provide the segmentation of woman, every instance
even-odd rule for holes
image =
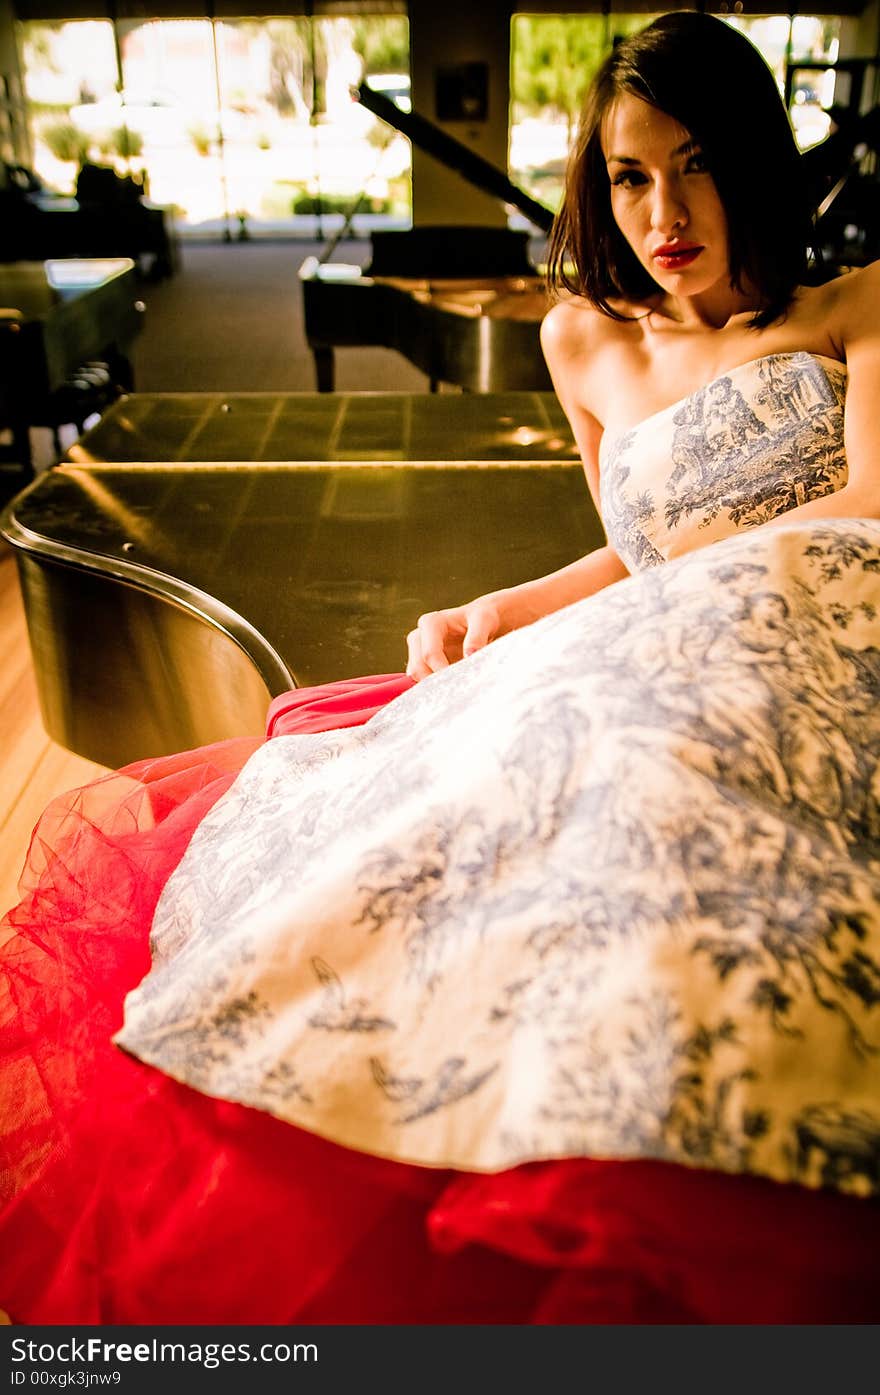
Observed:
[[[301,693],[272,705],[270,739],[132,767],[47,814],[32,849],[29,893],[11,917],[2,1039],[12,1102],[4,1156],[15,1193],[3,1216],[3,1301],[16,1321],[855,1322],[878,1320],[880,1120],[876,1111],[880,974],[878,902],[880,522],[872,477],[871,397],[880,378],[877,268],[804,290],[807,220],[794,144],[771,76],[746,40],[713,18],[669,15],[614,50],[590,93],[550,258],[563,297],[544,322],[544,349],[610,536],[608,546],[548,577],[423,617],[409,637],[409,679],[338,689],[323,720]],[[736,124],[718,107],[710,81],[721,70],[749,102]]]
[[[686,14],[667,16],[616,50],[592,86],[568,169],[566,191],[551,243],[551,280],[571,295],[547,315],[541,338],[556,390],[574,431],[595,503],[601,509],[598,450],[614,445],[629,428],[674,404],[683,414],[710,406],[713,394],[732,392],[729,369],[764,358],[768,382],[782,395],[800,394],[803,365],[789,361],[798,352],[847,367],[847,488],[834,476],[819,480],[823,497],[790,514],[796,499],[783,499],[772,513],[805,519],[877,514],[877,486],[872,474],[876,433],[870,403],[880,373],[880,345],[873,330],[880,284],[880,267],[805,290],[810,223],[807,191],[797,150],[769,71],[743,38],[719,24]],[[423,618],[410,637],[410,673],[417,679],[487,642],[626,576],[626,562],[610,546],[545,579]],[[734,111],[717,97],[718,74],[734,63],[748,97]],[[733,430],[760,445],[761,422],[739,421],[717,408],[710,414],[716,431]],[[710,468],[711,452],[695,421],[692,447],[697,468]],[[688,431],[677,432],[676,448],[686,456]],[[690,536],[680,549],[671,538],[667,557],[696,544]],[[709,542],[723,527],[697,536]]]

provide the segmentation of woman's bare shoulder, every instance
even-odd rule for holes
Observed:
[[[545,350],[564,355],[579,354],[594,349],[620,335],[621,321],[613,318],[586,299],[572,295],[567,295],[557,300],[544,317],[541,328],[541,340]]]
[[[622,348],[625,352],[633,333],[633,322],[630,318],[615,319],[584,299],[572,296],[558,301],[547,313],[541,325],[541,345],[557,394],[565,407],[576,406],[600,419],[603,414],[596,406],[604,399],[602,384],[607,376],[610,364],[616,361]]]
[[[860,268],[851,270],[829,282],[819,290],[825,322],[839,344],[844,358],[848,346],[866,339],[876,340],[880,345],[880,260]]]
[[[880,339],[880,261],[876,261],[866,266],[852,271],[838,279],[840,302],[845,315],[859,330],[870,327],[876,336]]]
[[[880,259],[859,268],[852,268],[829,284],[842,288],[849,293],[859,294],[855,287],[864,289],[868,287],[880,288]]]
[[[554,303],[544,317],[541,326],[541,342],[545,352],[564,357],[579,353],[592,342],[599,329],[599,320],[605,318],[597,308],[581,297],[565,296]]]

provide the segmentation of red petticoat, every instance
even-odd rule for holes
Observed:
[[[445,1172],[383,1161],[339,1147],[252,1109],[207,1098],[125,1055],[109,1041],[120,1024],[123,996],[149,969],[148,934],[156,898],[200,820],[259,743],[241,740],[133,765],[52,803],[36,829],[22,883],[23,902],[6,918],[0,996],[0,1304],[17,1323],[852,1323],[880,1321],[880,1205],[850,1198],[646,1161],[565,1161],[523,1166],[492,1176]],[[409,685],[400,674],[286,694],[270,709],[269,736],[358,724]]]

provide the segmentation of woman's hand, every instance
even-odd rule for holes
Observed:
[[[461,606],[428,613],[421,616],[416,627],[407,636],[409,657],[406,672],[415,682],[475,652],[514,627],[503,615],[503,593],[491,593]]]
[[[627,569],[612,548],[606,545],[547,576],[485,594],[462,606],[431,612],[421,616],[416,627],[407,637],[409,656],[406,674],[417,681],[464,658],[504,635],[533,623],[544,616],[594,593],[627,576]]]

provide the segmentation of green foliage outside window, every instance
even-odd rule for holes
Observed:
[[[58,121],[44,126],[40,133],[40,138],[57,160],[83,165],[88,157],[89,139],[70,121]]]
[[[394,73],[407,74],[409,70],[409,23],[406,18],[389,16],[352,20],[352,46],[364,63],[364,74],[383,73]]]
[[[126,160],[136,157],[142,154],[144,143],[143,135],[123,125],[111,132],[108,139],[100,143],[101,152],[107,154],[115,154]]]
[[[570,139],[576,125],[585,91],[616,38],[638,31],[651,21],[652,15],[518,15],[513,18],[511,89],[514,120],[543,115],[566,121]]]

